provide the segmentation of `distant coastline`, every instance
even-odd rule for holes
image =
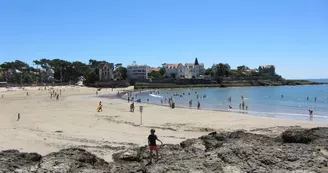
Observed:
[[[199,83],[193,84],[178,84],[173,82],[169,83],[144,82],[136,82],[134,86],[135,89],[147,89],[166,88],[188,88],[209,87],[240,87],[261,86],[287,86],[308,85],[321,85],[328,84],[328,82],[315,82],[308,80],[283,80],[279,81],[259,80],[235,80],[231,81],[225,81],[218,83],[211,83],[197,84]]]

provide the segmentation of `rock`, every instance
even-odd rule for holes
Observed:
[[[294,129],[286,130],[286,131],[282,133],[282,138],[285,143],[302,143],[306,144],[310,143],[316,139],[318,138],[317,131],[321,129],[316,128],[314,129],[306,130],[302,129],[298,130],[299,129]]]
[[[138,152],[134,150],[130,150],[123,152],[119,157],[120,160],[129,161],[139,161],[140,159],[139,160]]]
[[[19,171],[28,171],[41,160],[42,156],[36,153],[21,153],[17,150],[7,150],[0,152],[0,172],[14,172],[15,170]]]
[[[16,150],[9,150],[0,152],[0,172],[29,172],[38,173],[51,172],[76,173],[80,172],[85,173],[105,173],[109,172],[122,173],[153,173],[176,172],[188,172],[211,173],[217,172],[230,173],[240,172],[241,173],[251,172],[255,173],[270,172],[327,172],[328,148],[328,128],[319,128],[309,129],[295,128],[284,131],[281,136],[257,134],[241,131],[217,133],[211,133],[196,139],[189,139],[180,143],[180,145],[167,144],[159,147],[159,151],[161,159],[157,161],[153,160],[153,164],[149,164],[149,149],[147,146],[143,147],[139,147],[116,153],[113,156],[113,162],[108,163],[102,159],[82,149],[76,148],[65,149],[57,152],[51,153],[43,157],[35,153],[21,153]]]

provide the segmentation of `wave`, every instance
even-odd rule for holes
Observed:
[[[158,98],[163,98],[163,96],[153,94],[149,94],[150,96]]]

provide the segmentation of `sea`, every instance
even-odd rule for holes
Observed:
[[[166,106],[168,105],[168,98],[172,97],[176,107],[189,108],[189,100],[193,101],[192,109],[196,109],[198,100],[202,110],[226,111],[239,113],[257,116],[289,119],[298,120],[328,121],[328,85],[304,85],[300,86],[281,86],[259,87],[242,87],[220,88],[191,88],[177,89],[155,90],[147,90],[147,91],[132,93],[135,100],[140,99],[141,102]],[[240,109],[240,105],[243,101],[248,108],[248,110]],[[310,81],[321,82],[328,82],[328,79],[318,79]],[[313,118],[310,119],[309,110],[313,110]],[[128,95],[124,95],[123,98],[127,99]],[[227,99],[231,96],[231,102]]]

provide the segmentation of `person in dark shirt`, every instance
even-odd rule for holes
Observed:
[[[156,144],[156,140],[158,140],[163,146],[163,142],[157,138],[156,134],[155,136],[155,131],[156,130],[152,129],[150,131],[151,134],[148,137],[148,143],[150,150],[150,162],[152,162],[152,157],[153,151],[157,151],[156,152],[157,161],[159,159],[158,150],[158,148]]]

